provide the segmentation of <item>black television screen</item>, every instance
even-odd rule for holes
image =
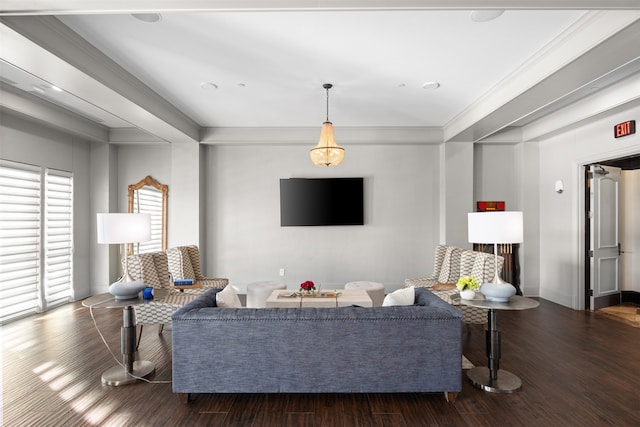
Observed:
[[[280,180],[280,202],[281,226],[320,226],[343,225],[364,225],[364,211],[363,178],[292,178]]]

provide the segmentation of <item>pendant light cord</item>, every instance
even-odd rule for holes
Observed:
[[[326,91],[326,120],[328,123],[329,119],[329,88],[327,88]]]
[[[329,122],[329,89],[332,88],[332,84],[327,83],[323,85],[326,91],[326,122]]]

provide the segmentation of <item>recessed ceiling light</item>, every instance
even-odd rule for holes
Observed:
[[[401,83],[397,85],[399,86],[397,87],[401,88],[406,87],[406,84],[405,83]]]
[[[246,86],[246,84],[242,83],[238,83],[237,86],[241,88],[247,87]]]
[[[218,87],[215,83],[209,82],[202,82],[200,85],[201,89],[206,90],[210,90],[217,89]]]
[[[504,13],[504,10],[482,10],[480,11],[472,11],[470,16],[473,21],[478,22],[487,22],[496,19]]]
[[[434,90],[440,87],[440,83],[436,82],[427,82],[422,85],[423,89]]]
[[[139,20],[146,23],[155,23],[160,21],[161,19],[161,15],[157,13],[139,13],[137,14],[132,14],[131,16],[138,20]]]

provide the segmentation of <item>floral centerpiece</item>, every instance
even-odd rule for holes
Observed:
[[[474,277],[470,276],[466,276],[459,278],[456,286],[460,291],[461,298],[466,299],[473,299],[475,296],[475,291],[479,289],[479,285],[477,281]]]
[[[313,294],[316,290],[315,285],[313,281],[306,281],[300,284],[300,293],[303,294],[309,294],[307,295]]]

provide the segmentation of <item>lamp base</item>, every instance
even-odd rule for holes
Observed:
[[[138,294],[145,286],[144,282],[140,280],[128,282],[116,282],[110,285],[109,290],[110,293],[115,296],[116,300],[122,300],[133,299],[138,298]]]
[[[486,283],[480,286],[480,292],[484,295],[486,300],[490,301],[499,302],[508,302],[511,297],[516,294],[516,290],[514,286],[508,283]]]

